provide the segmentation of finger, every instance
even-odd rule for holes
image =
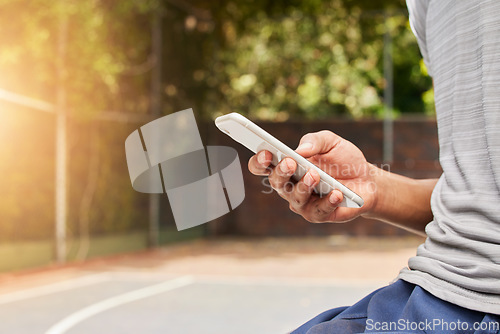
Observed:
[[[296,169],[297,165],[293,159],[289,158],[284,158],[273,170],[268,178],[271,185],[280,195],[284,195],[285,192],[289,193],[293,187],[290,178],[294,173]],[[286,198],[288,196],[281,196]]]
[[[317,171],[311,168],[294,187],[292,192],[290,195],[290,199],[291,203],[297,210],[299,209],[308,203],[315,186],[319,183],[320,177]]]
[[[259,152],[255,155],[250,158],[248,164],[248,168],[251,173],[255,175],[260,175],[262,176],[269,175],[271,170],[270,166],[272,159],[272,153],[264,150]]]
[[[306,219],[312,222],[324,222],[328,221],[332,222],[335,221],[335,214],[336,210],[341,203],[343,199],[343,194],[338,190],[334,190],[327,196],[325,196],[313,202],[310,202],[305,210],[310,214]]]
[[[308,158],[317,154],[320,154],[328,152],[341,143],[343,139],[339,136],[330,131],[323,130],[319,132],[313,133],[308,133],[302,137],[296,150],[296,152],[305,157]]]

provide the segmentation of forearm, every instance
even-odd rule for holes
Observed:
[[[430,206],[430,198],[435,185],[438,179],[425,179],[419,180],[384,171],[373,166],[369,168],[377,168],[373,173],[375,182],[375,196],[372,208],[367,212],[363,216],[380,220],[390,224],[394,225],[421,235],[425,235],[424,231],[427,224],[431,221],[433,217]]]

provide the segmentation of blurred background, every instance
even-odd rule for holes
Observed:
[[[187,239],[224,236],[320,236],[336,234],[403,236],[405,232],[374,222],[363,221],[338,225],[312,225],[289,212],[286,204],[276,196],[267,194],[268,184],[245,171],[246,201],[230,214],[200,227],[181,232],[176,231],[166,196],[157,197],[135,192],[131,187],[124,155],[124,139],[135,129],[155,118],[188,108],[194,109],[206,145],[223,144],[238,148],[243,169],[250,154],[219,132],[212,123],[215,117],[230,112],[241,112],[294,148],[304,133],[325,129],[335,131],[360,147],[370,161],[393,171],[416,177],[433,177],[439,174],[432,87],[409,24],[404,1],[364,0],[265,1],[125,0],[61,1],[23,0],[0,0],[0,7],[0,244],[1,271],[11,270],[126,251],[134,251]]]
[[[0,271],[7,272],[59,263],[73,263],[100,256],[138,251],[188,240],[226,240],[230,238],[266,238],[350,236],[359,237],[401,238],[409,237],[406,232],[377,222],[360,219],[348,224],[311,224],[290,212],[287,204],[269,190],[266,180],[250,175],[245,169],[250,153],[217,130],[212,122],[216,116],[231,112],[242,113],[294,148],[303,134],[324,129],[332,130],[359,146],[370,161],[386,169],[417,178],[435,177],[440,175],[432,85],[408,22],[408,14],[404,1],[374,0],[249,1],[147,0],[86,0],[76,1],[0,0],[0,218]],[[176,231],[167,197],[137,193],[132,189],[125,160],[124,141],[131,132],[151,120],[187,108],[193,107],[205,145],[228,145],[238,149],[244,172],[246,199],[235,211],[207,224],[181,232]]]

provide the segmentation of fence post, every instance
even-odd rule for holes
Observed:
[[[56,258],[59,263],[64,263],[66,260],[66,232],[67,200],[67,134],[66,130],[67,122],[67,107],[65,83],[65,62],[67,43],[68,18],[64,8],[64,1],[60,1],[59,18],[57,56],[56,74],[57,78],[56,105],[56,165],[55,176],[56,180],[55,199],[55,218]]]
[[[151,79],[150,111],[153,119],[157,118],[161,115],[162,103],[162,24],[161,26],[162,16],[161,8],[157,8],[153,15],[152,26],[152,51],[155,63],[154,67],[152,68]],[[150,247],[157,247],[159,243],[160,217],[160,194],[150,194],[149,207],[149,241]]]
[[[383,163],[392,163],[393,159],[393,81],[393,69],[392,46],[392,38],[389,21],[391,17],[390,13],[385,13],[385,20],[384,46],[383,51],[384,63],[383,69],[385,82],[384,93],[384,113],[383,132],[384,136],[383,145]]]

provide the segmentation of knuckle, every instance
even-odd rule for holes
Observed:
[[[318,205],[319,206],[315,206],[314,211],[315,215],[318,216],[322,217],[328,214],[329,214],[329,210],[327,210]]]
[[[293,201],[295,205],[299,206],[303,206],[306,202],[306,200],[300,197],[298,197],[294,196]]]
[[[329,206],[326,205],[324,199],[323,201],[317,200],[314,206],[314,211],[317,216],[325,217],[326,216],[336,209]]]
[[[303,135],[301,139],[302,141],[306,139],[311,139],[315,137],[315,133],[308,133],[304,135],[304,137]]]

